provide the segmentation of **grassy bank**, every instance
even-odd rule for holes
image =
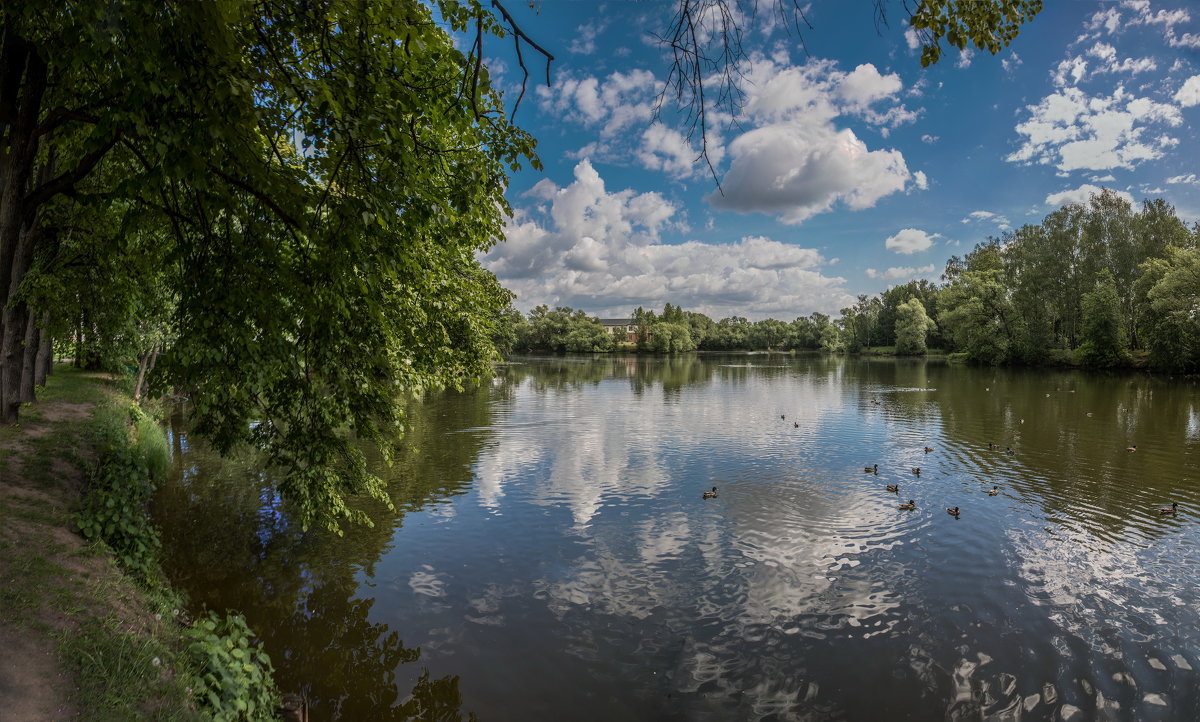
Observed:
[[[0,641],[10,653],[0,657],[0,708],[13,719],[166,720],[274,718],[276,702],[269,661],[252,643],[252,635],[239,618],[207,615],[192,623],[183,611],[183,600],[166,582],[158,568],[158,537],[145,508],[155,485],[166,477],[171,461],[165,435],[154,413],[134,406],[120,383],[98,374],[58,366],[36,403],[23,408],[21,424],[0,430]]]

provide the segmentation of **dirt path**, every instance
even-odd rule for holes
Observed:
[[[76,592],[81,584],[108,583],[119,576],[109,559],[86,548],[84,540],[70,530],[70,507],[79,497],[85,472],[68,458],[84,463],[78,430],[94,404],[48,401],[23,410],[23,424],[0,430],[0,718],[25,721],[73,719],[81,716],[70,701],[75,682],[70,667],[61,657],[57,640],[76,632],[83,602]]]

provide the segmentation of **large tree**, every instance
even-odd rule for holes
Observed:
[[[935,323],[927,314],[924,306],[918,298],[913,297],[898,306],[895,325],[896,347],[897,354],[910,355],[920,355],[925,353],[927,349],[926,341],[928,333],[936,327]]]
[[[477,5],[441,0],[434,11],[418,0],[293,2],[50,0],[0,5],[0,371],[0,421],[16,421],[25,357],[37,350],[29,329],[51,314],[69,315],[94,288],[60,288],[65,275],[48,252],[69,233],[94,238],[93,256],[119,266],[129,249],[129,214],[137,214],[139,231],[157,240],[148,258],[125,272],[133,286],[163,283],[174,341],[163,360],[172,380],[193,395],[196,426],[222,449],[250,443],[287,472],[282,490],[308,518],[329,522],[351,515],[344,496],[366,491],[382,498],[377,479],[368,472],[355,437],[389,446],[398,436],[398,395],[427,386],[457,384],[486,373],[493,353],[489,335],[509,296],[474,259],[502,233],[506,172],[526,159],[535,162],[531,137],[510,125],[477,53],[458,50],[445,28],[503,34],[497,18]],[[22,286],[39,257],[40,285],[58,290],[35,300]],[[94,311],[112,299],[91,298]]]

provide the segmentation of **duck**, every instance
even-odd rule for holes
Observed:
[[[1094,416],[1093,412],[1086,412],[1085,415],[1087,417],[1092,417]]]
[[[1006,453],[1010,455],[1015,455],[1015,450],[1010,447],[1006,447]]]
[[[912,467],[911,472],[915,475],[920,475],[921,471],[920,467]]]
[[[1132,453],[1137,451],[1137,449],[1136,445],[1132,445],[1132,446],[1126,448],[1125,450]]]
[[[995,450],[999,448],[996,444],[989,442],[988,446],[989,450]]]
[[[1050,393],[1046,393],[1045,396],[1045,398],[1050,398],[1051,394]]]
[[[1173,515],[1177,513],[1177,502],[1173,502],[1170,507],[1163,507],[1157,510],[1159,515]]]
[[[780,418],[782,419],[780,420],[785,420],[787,415],[781,414]]]
[[[916,509],[914,500],[910,499],[907,503],[903,503],[899,505],[899,509],[904,510],[912,510]]]
[[[960,512],[959,507],[947,507],[946,512],[953,516],[958,517]]]
[[[704,491],[701,498],[706,499],[717,498],[717,487],[714,486],[711,491]]]
[[[992,489],[987,492],[989,496],[995,496],[999,494],[998,486],[994,485]]]
[[[798,422],[794,422],[793,426],[795,427],[793,428],[799,428],[799,424]]]
[[[878,473],[878,464],[874,464],[873,466],[864,467],[864,472],[871,473]]]
[[[929,446],[925,446],[924,449],[924,453],[928,454],[934,450],[933,448]]]
[[[899,486],[898,484],[896,485],[887,485],[885,489],[889,492],[898,492],[899,490]]]

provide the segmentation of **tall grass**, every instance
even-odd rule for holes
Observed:
[[[135,433],[134,451],[136,455],[143,460],[153,482],[157,484],[165,481],[172,464],[171,452],[165,430],[157,418],[133,406]]]

